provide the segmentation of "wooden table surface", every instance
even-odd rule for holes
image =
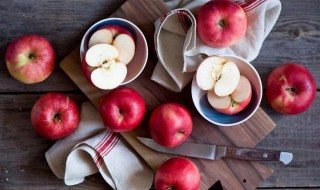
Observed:
[[[44,153],[55,142],[39,137],[32,129],[30,119],[30,110],[38,97],[50,91],[58,91],[70,95],[79,105],[88,99],[59,67],[58,63],[78,45],[86,29],[96,21],[107,17],[117,9],[126,0],[72,0],[68,1],[56,0],[45,0],[41,1],[33,0],[20,1],[16,0],[1,0],[0,5],[0,137],[0,189],[110,189],[99,174],[88,177],[84,183],[70,187],[66,186],[63,181],[55,177],[46,163]],[[288,151],[294,153],[294,161],[287,166],[277,163],[266,163],[267,166],[275,170],[274,174],[261,185],[260,189],[315,189],[320,188],[320,126],[318,126],[320,119],[319,99],[320,67],[320,15],[319,11],[320,1],[316,0],[282,0],[282,10],[279,20],[265,41],[259,55],[252,63],[256,68],[264,82],[270,71],[281,63],[290,62],[298,62],[304,64],[311,72],[316,79],[318,92],[313,105],[303,114],[292,116],[281,115],[271,109],[264,96],[261,106],[277,125],[274,131],[267,136],[262,142],[258,144],[257,148],[275,149]],[[55,70],[49,78],[41,83],[30,85],[19,83],[10,76],[5,64],[4,58],[6,46],[16,37],[31,33],[42,35],[51,41],[56,51],[57,57]]]

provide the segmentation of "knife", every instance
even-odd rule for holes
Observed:
[[[267,150],[246,148],[239,148],[231,147],[216,145],[205,144],[201,144],[186,142],[176,147],[172,148],[165,147],[158,144],[152,139],[148,138],[141,137],[137,137],[143,144],[152,149],[160,152],[178,155],[207,159],[211,160],[215,160],[219,159],[223,157],[240,159],[254,161],[281,161],[286,165],[290,163],[293,158],[293,154],[288,152],[284,152],[271,150]]]

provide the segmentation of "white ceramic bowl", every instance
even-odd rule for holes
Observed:
[[[148,54],[148,48],[146,40],[144,35],[141,31],[136,25],[129,21],[124,19],[118,18],[108,18],[100,21],[91,26],[86,32],[82,39],[80,47],[80,54],[81,62],[83,58],[88,49],[88,43],[91,36],[95,31],[104,26],[111,25],[116,25],[122,27],[126,29],[131,33],[134,38],[135,43],[135,47],[136,47],[134,56],[132,60],[127,65],[127,74],[125,79],[121,85],[124,85],[132,81],[140,75],[144,68],[147,62]]]
[[[241,75],[247,77],[251,84],[252,90],[252,98],[248,106],[242,111],[236,114],[232,115],[223,114],[216,111],[212,108],[207,99],[207,91],[204,91],[199,88],[195,79],[195,77],[193,78],[191,90],[193,102],[195,106],[198,111],[205,119],[214,124],[221,126],[232,126],[240,124],[247,120],[256,112],[259,107],[262,97],[262,85],[260,77],[258,73],[254,67],[250,63],[238,56],[225,55],[223,56],[219,56],[234,62],[238,67],[240,71]]]

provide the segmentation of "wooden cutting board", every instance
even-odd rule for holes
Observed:
[[[232,127],[220,127],[209,123],[200,116],[193,105],[190,94],[190,85],[186,87],[182,93],[174,93],[164,88],[149,79],[157,62],[157,57],[154,48],[153,36],[155,28],[153,24],[155,20],[162,16],[169,10],[162,0],[128,0],[110,17],[119,17],[127,19],[136,24],[143,32],[147,38],[149,49],[149,56],[147,65],[142,74],[134,81],[126,86],[136,89],[143,96],[146,101],[149,113],[159,105],[165,102],[177,102],[186,106],[192,112],[194,127],[191,136],[186,140],[201,143],[211,143],[223,145],[230,145],[242,147],[253,147],[275,128],[275,124],[260,107],[252,118],[243,124]],[[189,158],[196,164],[200,171],[201,175],[201,189],[209,189],[215,182],[219,180],[225,190],[231,190],[254,189],[273,173],[272,170],[257,162],[244,161],[233,159],[224,159],[213,161]],[[79,52],[78,47],[59,64],[66,73],[97,107],[100,99],[107,91],[98,90],[90,85],[82,74]],[[138,154],[155,170],[166,160],[172,156],[165,154],[156,152],[144,146],[137,140],[136,136],[148,136],[147,127],[148,114],[145,120],[134,132],[121,133],[122,135]]]

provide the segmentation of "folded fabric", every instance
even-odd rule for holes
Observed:
[[[204,3],[208,2],[208,0],[199,0],[195,1],[187,0],[173,0],[165,2],[172,8],[183,7],[170,11],[163,17],[158,19],[155,23],[156,30],[154,36],[155,46],[159,61],[155,68],[151,79],[163,86],[175,92],[180,92],[192,79],[199,64],[205,57],[215,55],[236,55],[241,57],[250,62],[257,57],[264,41],[277,21],[281,10],[281,4],[280,0],[232,0],[242,7],[247,17],[248,22],[245,36],[234,45],[226,48],[217,48],[211,47],[203,43],[197,35],[196,26],[196,20],[194,16],[198,10]]]
[[[74,185],[83,182],[85,177],[99,172],[107,183],[114,189],[124,190],[125,189],[139,190],[148,189],[151,187],[153,180],[153,172],[149,166],[143,161],[118,133],[113,133],[105,128],[95,107],[89,102],[81,104],[81,120],[75,132],[66,138],[58,141],[47,151],[45,155],[48,163],[52,171],[58,178],[63,179],[66,185]]]

